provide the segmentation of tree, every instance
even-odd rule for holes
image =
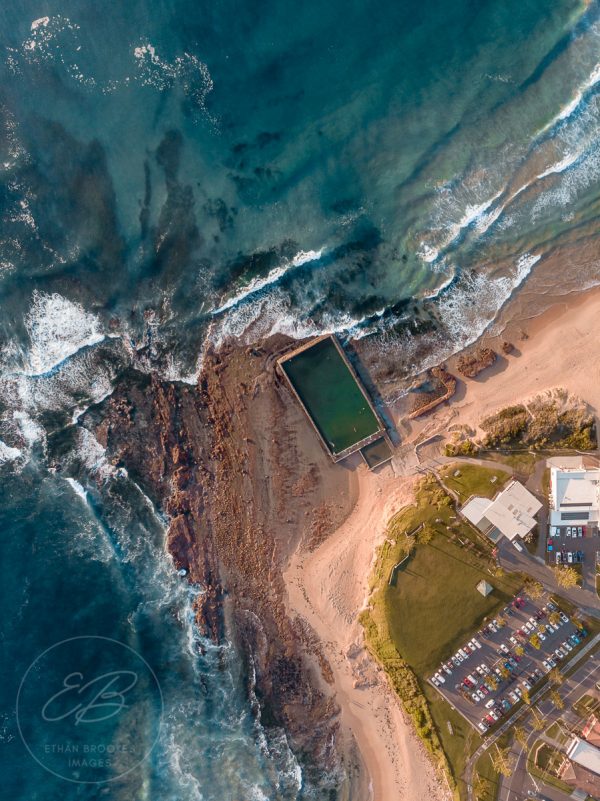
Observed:
[[[544,729],[546,725],[545,719],[538,709],[534,707],[532,710],[532,715],[531,720],[532,728],[537,731],[540,731]]]
[[[579,574],[576,569],[571,566],[566,566],[562,567],[558,566],[553,569],[556,580],[559,586],[565,589],[570,589],[579,585]]]
[[[523,688],[522,693],[522,700],[523,700],[525,704],[530,705],[531,703],[531,699],[529,691],[525,688]]]
[[[564,680],[564,678],[557,666],[549,672],[548,677],[552,684],[558,686],[562,684]]]
[[[486,678],[486,684],[494,691],[498,689],[498,681],[496,677],[491,675]]]
[[[554,612],[551,612],[548,618],[551,625],[555,626],[556,625],[560,624],[561,619],[560,614],[556,611],[552,611]]]
[[[514,736],[516,741],[522,746],[523,750],[528,751],[528,738],[529,736],[527,732],[523,727],[519,726],[515,726],[514,731]]]
[[[525,584],[525,590],[532,600],[536,600],[542,597],[544,593],[544,589],[542,584],[540,582],[532,580],[528,580]]]
[[[473,783],[472,787],[475,798],[479,800],[479,799],[484,797],[486,790],[486,781],[477,771],[473,778]]]
[[[522,656],[526,652],[525,651],[524,647],[520,644],[516,646],[515,647],[515,652],[518,656]]]
[[[417,536],[418,542],[423,545],[428,544],[432,539],[435,533],[435,529],[430,524],[424,524]]]
[[[495,619],[498,626],[503,628],[506,624],[506,618],[500,615],[498,615],[496,619]]]
[[[490,753],[490,758],[495,771],[501,775],[507,777],[511,775],[514,769],[515,763],[514,755],[512,755],[509,748],[500,748],[496,742],[493,749]]]
[[[541,641],[539,637],[535,634],[533,634],[530,638],[529,642],[535,649],[539,650],[541,647]]]
[[[540,632],[545,634],[547,630],[547,626],[544,624],[540,624],[539,627],[538,626]]]
[[[550,693],[550,697],[555,707],[559,709],[564,709],[564,702],[559,694],[556,689],[552,689]]]

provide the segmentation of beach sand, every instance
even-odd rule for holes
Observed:
[[[373,474],[357,463],[347,465],[358,476],[358,498],[351,513],[339,528],[313,551],[296,550],[285,572],[289,613],[306,619],[321,638],[333,671],[334,685],[343,723],[347,725],[356,739],[370,780],[370,798],[406,801],[435,801],[448,798],[448,790],[439,782],[426,755],[383,675],[364,649],[358,615],[368,598],[368,582],[375,551],[384,538],[386,525],[393,513],[411,501],[416,477],[410,474],[409,459],[395,471],[390,464]],[[454,400],[422,420],[398,429],[415,441],[437,431],[445,434],[449,425],[464,424],[474,427],[486,414],[547,389],[563,387],[586,401],[596,415],[600,406],[600,343],[596,327],[600,324],[600,290],[566,298],[538,318],[513,325],[513,333],[521,332],[514,354],[502,358],[475,380],[463,381]],[[410,450],[405,438],[404,451]],[[490,340],[497,350],[498,341]]]

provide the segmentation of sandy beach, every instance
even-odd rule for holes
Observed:
[[[354,508],[343,524],[314,551],[296,550],[284,575],[288,592],[288,611],[307,620],[320,637],[333,671],[336,697],[341,709],[342,722],[354,733],[370,780],[370,798],[406,801],[439,801],[448,797],[448,791],[438,780],[425,753],[402,712],[383,675],[364,650],[358,615],[368,598],[368,581],[375,550],[384,539],[387,520],[400,508],[411,501],[415,478],[405,460],[396,461],[373,474],[357,463],[346,466],[358,477],[358,497]],[[404,434],[403,451],[413,450],[411,443],[427,435],[446,432],[448,425],[465,424],[474,427],[488,413],[551,388],[563,387],[586,401],[596,415],[600,406],[600,346],[595,326],[600,318],[600,292],[594,291],[566,299],[541,316],[520,326],[526,336],[515,342],[515,353],[500,359],[477,379],[462,382],[454,399],[424,419],[398,429]]]

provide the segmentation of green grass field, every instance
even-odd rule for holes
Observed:
[[[465,463],[455,463],[443,468],[440,472],[446,485],[457,493],[463,504],[471,495],[476,495],[491,498],[503,487],[509,477],[508,473],[500,469],[496,470]],[[460,476],[455,477],[453,473],[460,470]]]
[[[426,745],[435,754],[441,745],[451,773],[461,792],[461,779],[468,757],[481,741],[475,730],[458,715],[426,681],[433,671],[479,627],[484,617],[493,615],[522,587],[522,576],[512,574],[493,575],[495,568],[491,555],[491,545],[457,517],[450,496],[431,478],[426,478],[417,494],[417,505],[404,508],[390,521],[387,541],[379,552],[371,582],[372,593],[368,612],[362,618],[369,646],[386,669],[401,698],[403,689],[396,686],[402,680],[397,664],[403,660],[416,677],[436,734],[430,739],[430,726],[424,727]],[[493,593],[485,599],[476,589],[476,585],[483,577],[495,587]],[[388,583],[394,566],[408,555],[408,560],[395,572],[392,584]],[[448,731],[448,721],[452,724],[453,734]],[[423,716],[419,709],[417,721]]]
[[[504,575],[500,578],[492,577],[486,568],[492,563],[480,558],[450,539],[448,533],[436,533],[428,544],[417,546],[409,560],[399,569],[396,586],[386,587],[383,598],[391,636],[398,650],[420,677],[425,677],[461,645],[486,616],[491,616],[507,603],[522,585],[520,576]],[[494,591],[485,599],[476,589],[476,584],[483,578],[492,584]]]
[[[477,774],[480,778],[480,792],[475,794],[476,801],[496,801],[500,787],[500,776],[493,766],[489,748],[480,756],[475,765],[474,778]],[[497,739],[498,748],[503,749],[510,745],[512,736],[510,732],[506,732]]]

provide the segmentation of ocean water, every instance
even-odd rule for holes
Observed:
[[[564,244],[593,242],[597,227],[600,173],[600,10],[597,2],[522,0],[316,3],[144,0],[110,4],[79,0],[15,0],[0,6],[0,500],[2,564],[2,689],[3,797],[16,801],[40,798],[269,799],[317,798],[343,784],[343,777],[323,777],[323,788],[309,786],[283,734],[267,739],[231,645],[212,648],[194,630],[190,606],[197,591],[176,575],[164,550],[165,521],[125,473],[115,473],[100,446],[77,422],[86,406],[107,396],[129,366],[194,383],[205,344],[233,336],[247,342],[277,331],[299,337],[329,331],[370,343],[370,353],[401,352],[403,369],[412,373],[477,338],[515,291]],[[162,694],[154,692],[150,673],[120,732],[111,717],[101,724],[99,740],[154,748],[135,770],[122,753],[112,766],[66,765],[62,755],[38,753],[48,730],[33,715],[45,693],[43,678],[93,663],[112,639],[125,644],[124,665],[151,665]],[[587,260],[580,285],[600,282],[600,265]],[[121,777],[111,784],[83,784],[90,770]],[[59,437],[64,458],[58,473],[50,456]]]

